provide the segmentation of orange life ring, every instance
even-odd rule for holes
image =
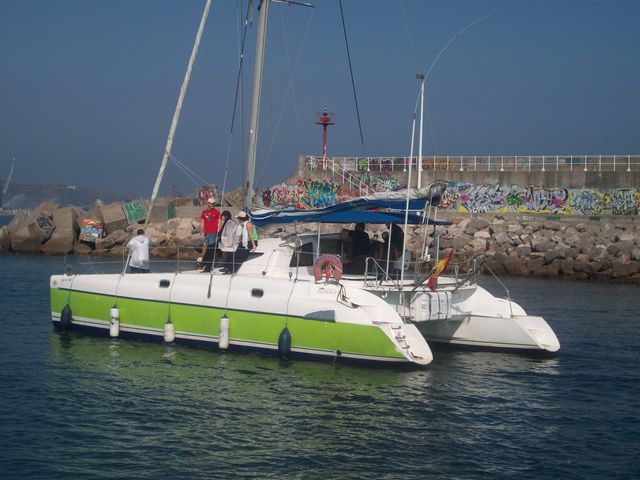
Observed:
[[[320,281],[323,276],[323,267],[324,269],[326,266],[325,277],[328,281],[332,276],[337,282],[341,279],[343,271],[342,261],[336,255],[324,254],[318,258],[313,267],[313,272],[315,281]]]

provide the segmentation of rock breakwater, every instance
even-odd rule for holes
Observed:
[[[441,250],[452,248],[458,258],[483,255],[485,268],[490,269],[498,275],[527,276],[640,284],[640,218],[635,216],[599,217],[595,218],[533,215],[508,217],[499,215],[469,216],[456,214],[449,217],[453,225],[439,227],[409,226],[407,233],[407,247],[415,258],[419,258],[426,244],[431,253],[436,246]],[[87,213],[75,207],[61,207],[57,204],[43,203],[30,213],[17,215],[10,224],[0,229],[0,251],[30,253],[123,256],[126,252],[126,244],[139,226],[138,222],[128,220],[120,204],[96,205]],[[201,255],[201,241],[199,233],[199,206],[176,208],[181,218],[159,218],[148,226],[147,233],[153,244],[151,252],[153,257],[168,258],[194,259]],[[315,230],[316,224],[267,228],[262,231],[262,237],[284,235]],[[83,223],[88,218],[98,218],[104,227],[92,242],[86,242],[80,233]],[[339,231],[344,225],[323,225],[323,233]],[[374,230],[375,226],[368,226],[369,235],[381,238],[382,230]]]
[[[499,275],[528,276],[574,280],[590,280],[640,284],[640,223],[636,217],[596,217],[589,220],[584,218],[551,216],[546,217],[528,216],[508,219],[502,216],[486,217],[452,217],[453,225],[445,228],[440,237],[440,248],[452,248],[459,254],[484,254],[486,265]]]

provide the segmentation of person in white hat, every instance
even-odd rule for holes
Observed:
[[[233,269],[230,272],[228,268],[222,273],[235,273],[241,265],[248,257],[250,252],[255,252],[258,244],[258,232],[250,221],[246,212],[240,211],[235,217],[238,224],[236,234],[239,241],[238,246],[235,252]]]

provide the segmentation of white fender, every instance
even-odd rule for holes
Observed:
[[[219,333],[219,347],[222,351],[228,349],[229,345],[229,332],[230,322],[228,317],[225,315],[220,318]]]
[[[116,306],[110,309],[110,326],[109,333],[111,338],[115,338],[119,337],[119,329],[120,325],[119,316],[119,310]]]
[[[174,342],[175,338],[175,328],[173,324],[169,318],[164,325],[163,331],[164,339],[165,343],[170,343]]]

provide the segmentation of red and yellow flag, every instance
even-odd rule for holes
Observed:
[[[451,259],[453,254],[453,249],[449,249],[449,251],[436,265],[433,269],[427,283],[427,287],[434,291],[436,290],[437,286],[437,279],[440,274],[444,271]]]

